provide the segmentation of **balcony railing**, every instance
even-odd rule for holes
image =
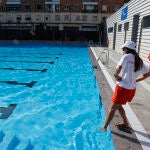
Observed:
[[[45,0],[45,2],[60,2],[60,0]]]
[[[6,4],[21,4],[21,0],[7,0]]]
[[[82,13],[98,13],[98,10],[97,9],[89,10],[84,9],[83,8]]]

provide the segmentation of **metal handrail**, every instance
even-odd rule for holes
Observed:
[[[101,52],[97,60],[98,61],[99,61],[104,53],[106,55],[105,62],[105,63],[108,67],[109,61],[109,49],[108,48],[104,48]],[[99,47],[99,49],[100,49],[100,48]]]
[[[93,44],[93,41],[91,39],[88,44],[90,46],[94,45]]]

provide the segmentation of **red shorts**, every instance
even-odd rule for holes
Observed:
[[[115,104],[120,104],[124,105],[128,102],[131,102],[135,94],[136,90],[137,89],[126,89],[117,85],[116,85],[114,93],[112,97],[112,102],[117,103]]]

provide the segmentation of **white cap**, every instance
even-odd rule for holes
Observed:
[[[134,50],[136,50],[136,43],[132,41],[127,41],[123,44],[125,45],[122,45],[122,48],[126,48],[124,47]]]

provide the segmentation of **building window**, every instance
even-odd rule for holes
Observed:
[[[105,13],[106,13],[108,8],[107,5],[102,5],[102,12]]]
[[[46,11],[49,12],[59,12],[60,10],[60,5],[59,4],[51,5],[53,4],[49,4],[45,6]]]
[[[18,15],[16,18],[17,22],[20,22],[21,20],[21,15]]]
[[[76,17],[76,21],[80,21],[80,16],[78,14]]]
[[[0,6],[0,11],[3,11],[3,6]],[[1,2],[0,1],[0,3],[1,3]]]
[[[129,30],[129,22],[125,22],[127,23],[124,23],[124,29],[125,31]]]
[[[93,16],[93,21],[97,21],[97,16]]]
[[[40,4],[36,4],[35,7],[36,10],[41,10],[42,9],[42,5]]]
[[[142,26],[143,28],[147,28],[150,27],[150,15],[143,17],[143,21]]]
[[[45,16],[45,21],[50,21],[50,16]]]
[[[111,28],[108,28],[108,33],[114,32],[113,31],[113,27],[109,27]]]
[[[122,28],[122,24],[118,25],[118,32],[121,32]]]
[[[51,5],[47,5],[45,6],[46,12],[52,12],[52,8]]]
[[[36,16],[36,21],[41,21],[41,16],[39,15]]]
[[[116,6],[115,4],[114,9],[115,12],[119,10],[119,6],[117,4]]]
[[[55,15],[55,21],[60,21],[60,15]]]
[[[80,10],[80,6],[76,5],[72,7],[72,11],[77,12],[81,11]]]
[[[86,4],[84,5],[83,6],[83,10],[82,8],[83,13],[97,13],[98,11],[98,6],[96,5]]]
[[[64,8],[65,11],[68,11],[69,10],[69,6],[67,5],[65,5]]]
[[[85,15],[82,16],[83,21],[87,21],[87,16]]]
[[[60,5],[58,4],[56,5],[55,6],[55,12],[60,12]]]
[[[26,15],[25,18],[26,21],[30,21],[31,20],[31,16],[30,15]]]
[[[12,16],[8,15],[7,17],[7,21],[10,22],[14,21],[13,20]]]
[[[1,19],[5,16],[2,15],[0,15],[0,19]]]
[[[70,21],[70,15],[65,15],[64,18],[65,21]]]
[[[3,22],[4,22],[4,16],[2,15],[0,15],[0,21]]]
[[[6,9],[8,11],[20,11],[20,4],[7,4]]]
[[[31,5],[29,4],[24,4],[24,9],[27,10],[31,10]]]

